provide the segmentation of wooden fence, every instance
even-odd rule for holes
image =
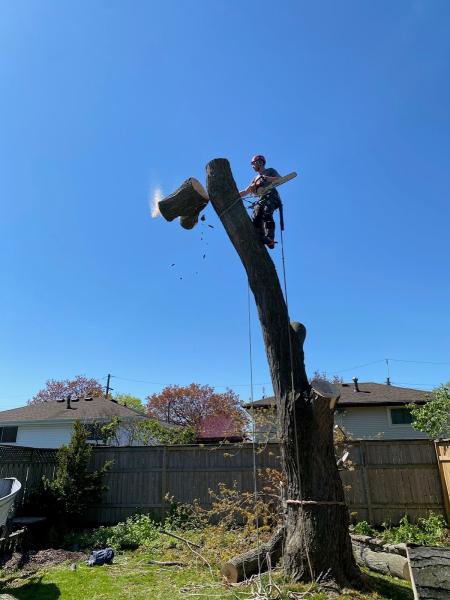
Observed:
[[[222,482],[231,487],[235,481],[242,491],[253,491],[253,446],[235,447],[229,445],[220,447],[179,446],[159,447],[95,448],[92,455],[92,469],[98,468],[107,460],[115,461],[106,478],[108,490],[101,505],[95,506],[90,510],[89,520],[96,523],[114,523],[138,512],[151,512],[157,517],[162,517],[168,507],[166,496],[173,496],[177,502],[188,503],[196,499],[205,507],[210,504],[209,489],[217,490],[218,484]],[[433,443],[426,440],[405,441],[363,441],[351,443],[349,460],[350,470],[342,470],[341,475],[352,520],[367,520],[375,525],[385,521],[396,523],[406,512],[413,520],[431,511],[445,515],[445,506],[436,453]],[[0,477],[15,476],[24,483],[25,497],[44,474],[48,477],[53,477],[56,456],[55,451],[0,447]],[[256,455],[257,468],[279,468],[279,448],[277,444],[268,444],[264,451]]]

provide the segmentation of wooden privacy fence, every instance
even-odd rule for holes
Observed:
[[[188,503],[196,499],[205,507],[210,505],[209,489],[217,490],[219,482],[231,487],[235,481],[240,490],[253,491],[253,450],[251,444],[240,447],[226,445],[221,447],[180,446],[134,447],[95,447],[92,454],[92,469],[99,468],[107,459],[115,462],[106,477],[107,491],[101,504],[91,508],[88,517],[94,523],[114,523],[138,512],[150,512],[159,518],[165,514],[169,506],[166,496],[173,496],[177,502]],[[445,502],[441,485],[437,456],[433,443],[426,440],[384,441],[357,441],[350,444],[349,469],[340,471],[352,521],[367,520],[375,525],[384,522],[396,523],[406,513],[414,520],[430,511],[445,515]],[[52,478],[55,465],[55,451],[8,448],[0,448],[0,476],[15,476],[25,483],[25,496],[44,474]],[[263,451],[256,455],[257,468],[279,468],[279,444],[268,444]]]
[[[57,451],[52,449],[38,449],[25,447],[5,446],[0,446],[0,478],[14,476],[21,482],[22,486],[16,501],[16,505],[23,503],[31,491],[36,488],[44,476],[50,479],[54,477],[56,466]]]

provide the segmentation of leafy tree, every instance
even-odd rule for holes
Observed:
[[[413,427],[417,430],[425,433],[430,437],[434,439],[450,434],[450,382],[445,385],[443,384],[434,389],[427,403],[422,406],[412,404],[408,406],[411,412],[413,419]]]
[[[108,445],[118,445],[120,438],[123,440],[126,435],[126,445],[132,445],[137,442],[140,445],[153,445],[155,442],[163,445],[169,445],[188,444],[195,443],[196,439],[195,430],[191,427],[168,426],[155,419],[145,419],[129,421],[122,420],[115,416],[109,423],[103,424],[97,423],[100,438],[102,443]],[[122,433],[122,436],[119,435],[119,429]]]
[[[342,377],[337,375],[334,375],[331,379],[325,371],[323,371],[315,370],[312,377],[311,378],[310,382],[317,381],[326,381],[333,384],[340,384],[344,383],[344,381]]]
[[[196,439],[195,429],[190,426],[181,427],[177,426],[168,427],[156,419],[150,419],[139,424],[139,430],[140,440],[148,444],[151,440],[155,440],[164,445],[169,445],[190,444],[195,443]]]
[[[154,417],[160,421],[177,425],[181,427],[190,427],[197,431],[203,418],[211,416],[227,415],[232,417],[236,428],[236,432],[240,433],[245,429],[246,417],[241,407],[239,398],[232,390],[228,389],[222,393],[218,393],[210,386],[193,383],[188,386],[171,385],[164,388],[160,393],[149,396],[147,407],[149,416]]]
[[[140,398],[131,395],[125,394],[115,394],[114,398],[118,403],[127,407],[138,411],[144,413],[146,409],[142,402]]]
[[[103,389],[101,383],[97,380],[93,378],[88,378],[82,375],[77,375],[74,379],[58,380],[51,379],[47,381],[45,387],[36,394],[28,403],[31,404],[40,402],[60,400],[70,394],[74,397],[95,397],[103,395]]]
[[[112,462],[106,462],[100,470],[92,472],[88,470],[92,447],[87,442],[87,430],[80,422],[76,420],[70,444],[61,446],[58,453],[55,477],[51,480],[44,476],[42,480],[42,487],[32,504],[40,506],[52,522],[57,523],[60,527],[65,528],[79,525],[85,516],[87,508],[91,504],[100,502],[104,491],[107,489],[103,482],[104,475],[110,469]]]

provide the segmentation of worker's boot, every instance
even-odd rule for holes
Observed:
[[[263,224],[264,237],[263,238],[263,243],[268,246],[269,249],[274,249],[276,241],[274,241],[275,233],[275,224],[273,220],[264,221]]]

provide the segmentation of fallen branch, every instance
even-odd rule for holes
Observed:
[[[195,543],[175,534],[162,529],[158,530],[163,534],[174,538],[187,544],[188,544],[197,548],[201,548],[201,546]]]
[[[211,566],[207,559],[194,549],[193,546],[197,548],[201,548],[201,546],[170,532],[160,529],[159,532],[179,540],[185,543],[194,555],[201,559],[208,567],[210,571],[211,575],[213,575],[213,571]]]
[[[182,567],[186,566],[186,563],[184,563],[176,561],[162,561],[150,560],[149,559],[148,564],[166,567],[169,566],[177,566]]]

